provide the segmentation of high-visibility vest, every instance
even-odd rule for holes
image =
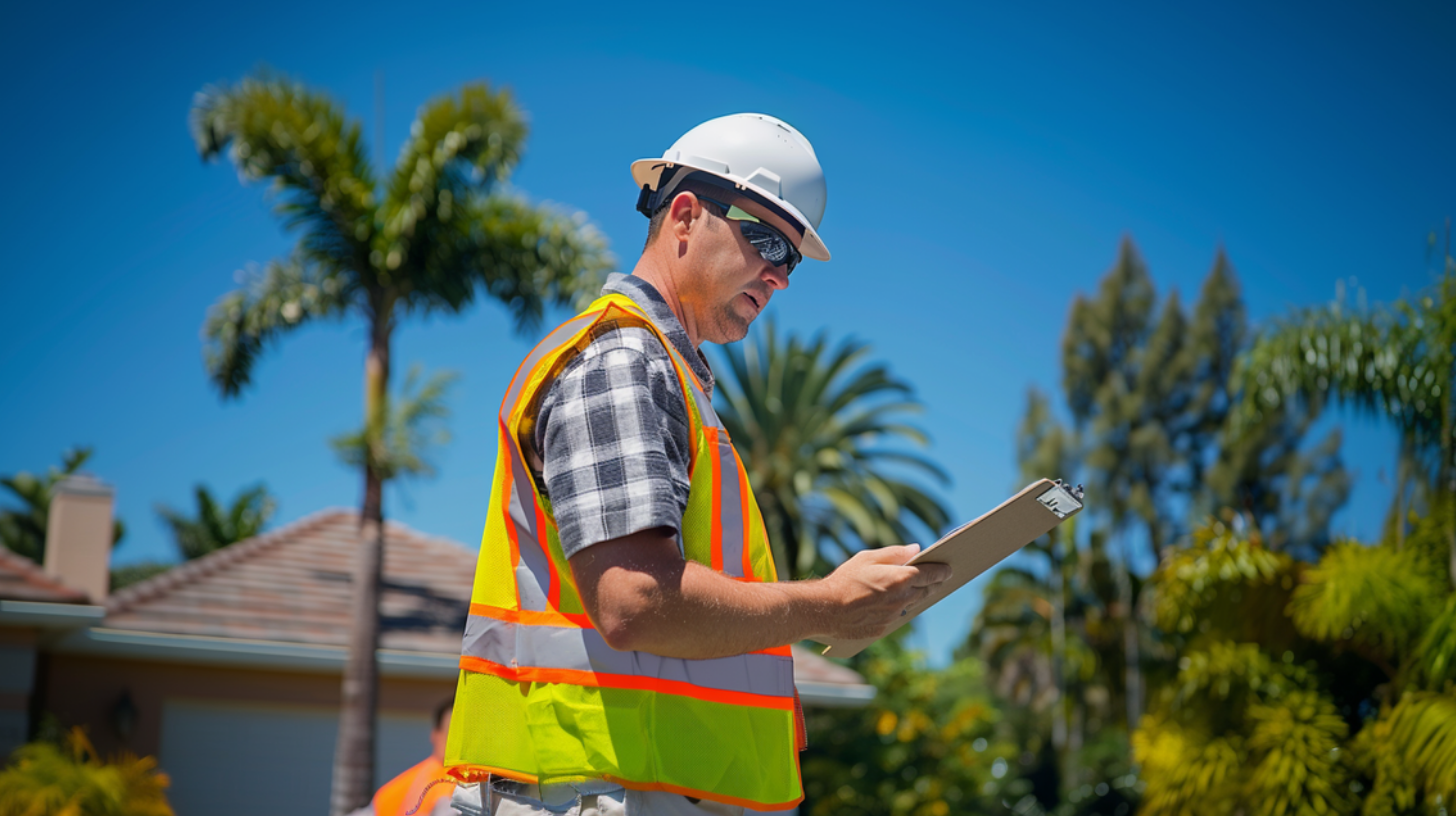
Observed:
[[[441,761],[432,756],[405,771],[380,788],[372,799],[373,816],[429,816],[440,799],[449,798],[453,792],[453,784],[435,784],[441,777],[444,771]]]
[[[490,774],[539,785],[602,780],[638,790],[660,790],[763,810],[793,808],[802,798],[798,757],[803,733],[789,646],[725,658],[693,660],[611,649],[587,615],[560,544],[550,502],[528,468],[536,412],[553,378],[599,333],[622,325],[649,328],[670,353],[686,402],[691,434],[690,491],[679,533],[685,557],[741,581],[770,582],[777,579],[765,528],[743,467],[700,382],[659,328],[625,295],[608,294],[549,334],[521,364],[504,398],[499,417],[499,452],[463,645],[455,707],[444,760],[451,777],[476,782]]]

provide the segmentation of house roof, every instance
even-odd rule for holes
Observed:
[[[352,574],[358,534],[358,514],[350,510],[332,509],[317,513],[263,535],[242,541],[120,591],[109,599],[104,627],[112,629],[335,646],[348,644]],[[457,653],[468,610],[476,558],[474,553],[454,541],[427,536],[398,523],[386,523],[386,541],[380,602],[381,618],[380,648],[401,651]]]
[[[312,647],[345,647],[349,632],[352,573],[359,515],[353,510],[333,509],[314,514],[273,531],[235,544],[117,592],[106,602],[105,636],[126,642],[128,633],[184,636],[190,644],[213,638],[300,644]],[[450,658],[446,668],[453,667],[467,618],[477,553],[452,540],[428,536],[396,523],[387,523],[381,599],[381,650]],[[874,695],[856,672],[795,646],[795,678],[805,699],[828,705],[858,705]]]
[[[41,567],[31,560],[0,545],[0,599],[64,603],[86,603],[88,598],[85,592],[63,585],[55,579],[45,574]]]

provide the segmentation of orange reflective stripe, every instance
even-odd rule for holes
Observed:
[[[528,773],[486,765],[471,763],[451,766],[446,768],[445,774],[464,784],[479,783],[486,783],[490,776],[494,775],[532,784],[538,784],[538,777]]]
[[[490,675],[517,682],[559,683],[580,686],[646,691],[670,694],[723,704],[792,711],[794,703],[793,698],[707,688],[684,682],[636,676],[566,669],[553,669],[534,667],[507,667],[478,657],[462,656],[459,663],[460,669]]]
[[[469,610],[471,614],[524,625],[543,625],[573,628],[594,629],[594,625],[587,614],[571,613],[552,611],[512,610],[471,602]]]
[[[549,609],[560,609],[561,580],[554,558],[549,550],[548,535],[544,510],[541,505],[540,498],[533,493],[533,503],[536,520],[536,528],[538,532],[537,543],[545,559],[549,575],[549,585],[547,589],[547,603]]]

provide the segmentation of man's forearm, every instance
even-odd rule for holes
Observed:
[[[590,547],[569,559],[584,603],[596,627],[615,649],[646,651],[664,656],[699,659],[736,655],[786,645],[812,636],[875,637],[886,631],[903,608],[928,592],[926,587],[950,576],[948,566],[903,567],[918,548],[898,547],[860,553],[824,580],[766,583],[739,581],[680,557],[671,536],[645,532]]]

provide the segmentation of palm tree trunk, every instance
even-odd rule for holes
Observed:
[[[371,344],[365,367],[365,410],[370,449],[364,469],[364,495],[359,528],[359,540],[352,583],[353,589],[348,654],[342,686],[340,720],[334,765],[330,816],[343,816],[367,804],[372,798],[378,692],[379,599],[385,542],[382,497],[383,479],[378,471],[374,449],[382,443],[387,405],[392,320],[387,307],[375,310],[371,325]]]

